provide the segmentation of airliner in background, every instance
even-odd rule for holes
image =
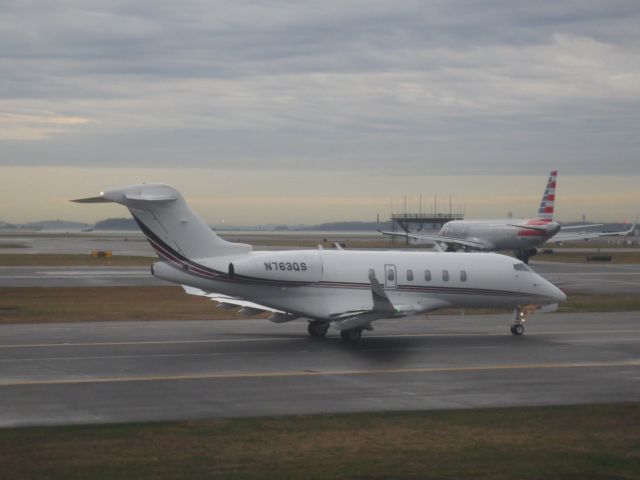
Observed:
[[[250,245],[221,240],[188,206],[182,195],[173,187],[163,184],[139,184],[103,192],[100,196],[74,200],[80,203],[118,203],[127,207],[161,260],[152,265],[151,272],[156,277],[182,285],[187,293],[207,296],[225,306],[241,306],[244,313],[271,312],[271,320],[277,324],[301,318],[308,319],[308,333],[314,337],[324,337],[329,327],[335,327],[346,341],[359,341],[363,330],[372,330],[372,322],[381,319],[394,319],[445,308],[473,308],[477,307],[512,308],[514,320],[511,331],[515,336],[523,333],[526,316],[536,310],[551,311],[567,298],[562,291],[514,258],[492,253],[473,255],[461,253],[387,251],[308,250],[253,251]]]
[[[557,175],[557,171],[552,171],[549,176],[536,218],[518,221],[513,219],[497,220],[456,220],[445,223],[437,234],[429,234],[425,232],[380,232],[386,235],[408,238],[417,243],[434,244],[437,250],[448,251],[491,251],[512,250],[516,257],[527,264],[530,257],[537,253],[537,248],[547,242],[560,243],[604,237],[629,235],[635,228],[635,222],[629,229],[613,232],[583,232],[585,228],[602,226],[602,224],[564,226],[553,220]]]

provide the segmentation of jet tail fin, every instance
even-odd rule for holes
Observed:
[[[545,221],[550,222],[553,220],[555,198],[555,194],[557,179],[557,170],[551,171],[545,188],[538,212],[538,218]]]
[[[114,202],[126,206],[154,249],[160,257],[174,262],[193,259],[245,253],[251,250],[250,245],[227,242],[216,235],[206,223],[190,209],[180,192],[171,186],[163,184],[142,184],[128,186],[104,192],[100,196],[74,200],[78,203],[105,203]]]

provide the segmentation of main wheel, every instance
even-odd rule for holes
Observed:
[[[313,321],[308,323],[308,332],[311,337],[317,338],[321,338],[325,337],[329,327],[327,323],[317,321]]]
[[[344,340],[350,342],[356,342],[360,340],[362,335],[362,328],[358,327],[355,328],[347,329],[341,331],[341,335]]]
[[[513,335],[517,335],[519,336],[524,334],[525,329],[523,325],[521,324],[515,324],[511,326],[511,332]]]

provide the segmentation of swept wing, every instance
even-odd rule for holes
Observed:
[[[439,235],[416,233],[405,233],[387,232],[381,231],[380,233],[386,235],[419,240],[428,243],[443,245],[456,245],[475,250],[488,251],[492,251],[496,249],[494,244],[486,240],[478,238],[465,238],[465,239]]]
[[[254,315],[265,312],[269,312],[273,314],[268,319],[274,323],[283,323],[297,319],[299,316],[243,299],[231,296],[211,292],[207,292],[203,290],[185,285],[181,285],[187,294],[206,297],[218,303],[219,307],[225,309],[240,307],[239,312],[246,315]]]
[[[574,231],[575,227],[562,227],[561,231],[547,241],[549,243],[560,243],[574,241],[586,240],[605,237],[625,236],[630,234],[635,230],[638,219],[636,221],[630,228],[613,232],[565,232],[570,229]],[[578,228],[586,228],[583,226],[578,226]],[[591,227],[591,224],[585,227]]]

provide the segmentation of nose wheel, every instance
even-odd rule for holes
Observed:
[[[513,335],[519,336],[523,335],[525,331],[524,322],[526,322],[526,310],[520,307],[516,307],[513,313],[513,317],[514,323],[511,325],[510,330]]]
[[[525,329],[523,325],[519,323],[515,323],[517,324],[512,325],[510,329],[512,334],[515,335],[519,336],[524,334]]]

